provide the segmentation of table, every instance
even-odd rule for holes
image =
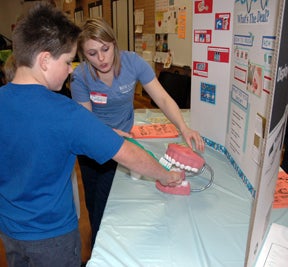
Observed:
[[[86,267],[199,267],[244,267],[244,262],[251,207],[253,198],[227,159],[225,155],[207,146],[203,155],[207,163],[213,168],[215,177],[213,185],[204,191],[184,196],[166,194],[161,192],[155,187],[155,183],[146,177],[136,181],[131,179],[129,170],[119,165],[117,170],[102,221],[92,253],[91,257]],[[148,139],[139,141],[145,148],[152,151],[158,159],[164,155],[168,142],[182,142],[181,137],[171,139]],[[138,124],[162,120],[166,119],[159,110],[137,110],[134,122]],[[271,220],[288,226],[288,218],[286,208],[273,211]],[[183,110],[184,119],[189,123],[190,117],[189,110]],[[199,186],[198,178],[194,177],[191,181],[192,186]]]

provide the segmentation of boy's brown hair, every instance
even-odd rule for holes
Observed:
[[[22,18],[17,24],[12,34],[13,52],[15,61],[17,67],[22,66],[32,67],[36,56],[41,52],[50,52],[55,59],[59,58],[62,54],[70,52],[77,41],[78,36],[81,31],[79,27],[69,20],[67,16],[60,10],[47,3],[43,3],[36,4],[29,10],[27,15]]]

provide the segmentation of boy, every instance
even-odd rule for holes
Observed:
[[[19,22],[13,32],[13,52],[16,65],[16,71],[12,82],[1,87],[0,94],[0,220],[0,237],[3,241],[9,266],[66,267],[80,266],[81,262],[80,240],[77,217],[73,200],[71,176],[77,155],[87,155],[102,164],[111,158],[123,165],[141,174],[156,178],[164,185],[174,186],[180,183],[182,179],[179,173],[166,171],[161,165],[144,151],[121,137],[108,127],[104,125],[89,111],[72,100],[62,95],[51,92],[60,90],[66,78],[72,71],[71,64],[76,53],[76,43],[80,30],[60,11],[50,5],[44,4],[38,4]]]

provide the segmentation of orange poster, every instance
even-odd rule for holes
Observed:
[[[185,39],[186,35],[186,15],[187,17],[186,7],[185,7],[181,9],[179,9],[178,14],[178,38],[183,39]]]
[[[288,206],[288,175],[286,172],[282,171],[280,171],[278,175],[278,178],[276,186],[274,195],[274,199],[273,208],[287,208]]]
[[[134,125],[132,128],[131,133],[133,136],[133,138],[173,138],[178,136],[179,134],[176,127],[172,124],[150,124],[148,125]]]

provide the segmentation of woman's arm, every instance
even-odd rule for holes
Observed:
[[[86,102],[77,102],[87,109],[92,112],[92,105],[90,101]]]
[[[121,130],[117,129],[112,129],[121,136],[126,137],[130,137],[131,139],[132,135],[129,133],[127,133]],[[86,102],[77,102],[87,109],[92,112],[92,105],[90,101]]]
[[[195,142],[196,149],[200,151],[204,151],[204,142],[202,138],[198,132],[189,128],[185,122],[178,106],[174,100],[170,96],[162,86],[156,77],[152,81],[145,85],[143,87],[157,105],[166,116],[181,132],[184,138],[188,145],[192,148],[192,144],[191,139]]]

